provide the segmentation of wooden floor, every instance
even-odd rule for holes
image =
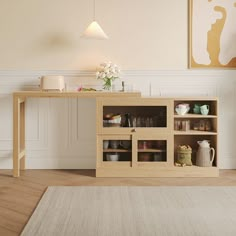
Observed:
[[[0,170],[0,236],[11,236],[19,235],[25,225],[33,212],[43,194],[48,186],[67,186],[65,185],[74,186],[86,185],[95,186],[117,186],[121,185],[128,186],[236,186],[236,170],[220,170],[220,177],[216,178],[95,178],[95,170],[28,170],[21,172],[21,178],[13,178],[11,170]]]

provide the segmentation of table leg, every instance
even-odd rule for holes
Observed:
[[[20,175],[20,168],[25,170],[25,100],[20,98],[14,95],[13,100],[13,176],[15,177],[19,177]]]
[[[19,127],[19,112],[20,108],[18,100],[18,97],[15,97],[14,95],[13,100],[13,176],[15,177],[19,177],[19,160],[18,156],[19,150],[19,132],[20,134]]]

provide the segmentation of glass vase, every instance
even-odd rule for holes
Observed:
[[[105,91],[109,91],[112,92],[112,87],[113,83],[112,85],[112,79],[108,79],[104,80],[103,90],[104,89]]]

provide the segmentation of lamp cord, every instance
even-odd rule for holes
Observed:
[[[95,0],[93,0],[93,21],[95,21]]]

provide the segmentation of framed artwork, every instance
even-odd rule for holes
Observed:
[[[229,68],[236,69],[236,0],[189,0],[189,68]]]

